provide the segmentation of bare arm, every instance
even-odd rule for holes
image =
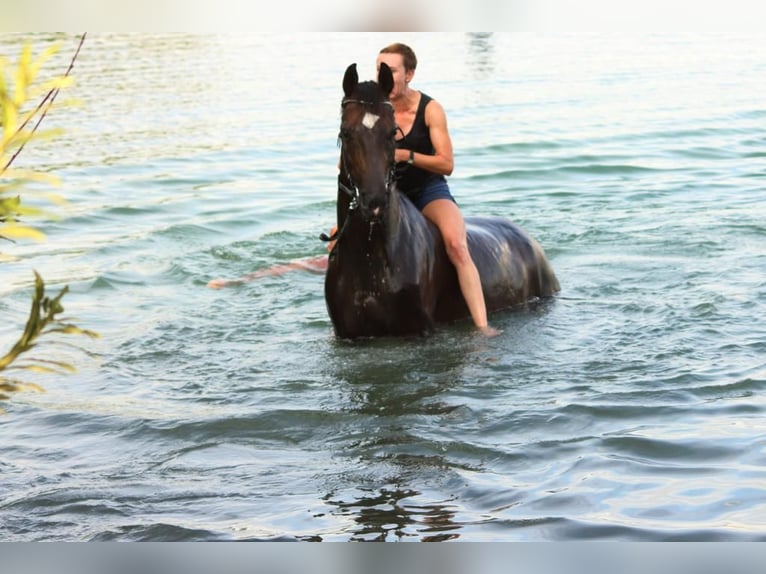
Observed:
[[[414,165],[424,170],[443,175],[451,175],[454,168],[454,159],[451,138],[448,130],[446,114],[440,103],[432,99],[425,108],[425,121],[428,128],[431,141],[434,147],[434,155],[429,155],[418,153],[414,153]],[[395,152],[395,162],[406,162],[409,158],[409,150],[398,148]]]

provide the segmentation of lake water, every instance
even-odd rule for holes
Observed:
[[[265,35],[88,35],[73,72],[77,85],[60,95],[80,102],[51,111],[42,126],[64,130],[55,140],[30,143],[16,163],[60,175],[66,206],[47,205],[59,218],[35,222],[48,241],[0,245],[0,349],[5,353],[24,327],[36,269],[54,291],[68,283],[64,306],[79,325],[100,332],[98,341],[68,338],[89,350],[41,347],[79,367],[75,375],[33,377],[47,392],[14,394],[0,419],[0,539],[8,541],[383,540],[391,541],[766,540],[766,46],[759,37],[716,35],[375,34]],[[451,187],[465,214],[497,214],[513,218],[542,243],[563,287],[559,297],[545,306],[491,316],[501,335],[489,340],[476,335],[469,322],[443,326],[431,337],[352,343],[336,340],[326,312],[322,276],[299,271],[216,291],[205,284],[324,251],[318,235],[333,225],[341,81],[346,65],[358,61],[361,79],[372,79],[377,49],[396,39],[411,43],[421,60],[413,85],[439,99],[447,109],[457,161]],[[0,35],[0,54],[16,59],[22,38],[32,38],[36,52],[54,42],[62,50],[43,70],[63,74],[78,42],[77,35]]]

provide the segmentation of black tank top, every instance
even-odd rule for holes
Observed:
[[[396,141],[396,148],[407,149],[422,154],[433,155],[435,152],[425,120],[425,108],[432,98],[421,91],[421,96],[411,130],[401,139]],[[444,178],[444,176],[427,171],[404,162],[397,162],[396,167],[396,181],[398,189],[411,197],[415,196],[431,178]]]

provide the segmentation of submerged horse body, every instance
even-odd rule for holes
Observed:
[[[329,258],[325,284],[325,299],[334,330],[339,337],[348,338],[426,334],[438,323],[469,318],[470,314],[459,286],[456,270],[448,258],[440,232],[405,196],[396,190],[394,178],[394,140],[396,127],[392,108],[387,99],[394,82],[390,70],[384,63],[380,68],[378,82],[359,82],[355,63],[346,70],[343,82],[344,93],[340,134],[341,150],[341,167],[337,205],[337,240]],[[534,299],[552,296],[560,289],[558,281],[540,245],[522,229],[504,217],[465,217],[468,247],[479,273],[488,312],[512,307]]]

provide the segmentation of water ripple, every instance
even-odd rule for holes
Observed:
[[[457,167],[449,182],[464,213],[510,216],[541,241],[564,288],[556,300],[491,316],[502,334],[489,340],[476,336],[468,320],[440,327],[432,337],[350,343],[334,339],[324,300],[322,275],[295,272],[216,291],[205,287],[210,278],[233,278],[286,261],[325,253],[317,237],[335,222],[339,82],[349,58],[349,37],[342,35],[261,36],[89,34],[71,95],[83,101],[75,112],[51,112],[65,136],[26,147],[24,161],[61,176],[67,203],[54,221],[40,221],[47,243],[2,245],[2,347],[12,346],[28,312],[33,267],[54,287],[70,284],[64,305],[77,322],[102,334],[82,355],[65,346],[60,356],[79,365],[77,375],[61,378],[30,374],[47,392],[18,394],[2,405],[4,435],[14,438],[0,450],[0,535],[5,540],[295,540],[509,541],[514,540],[764,540],[766,330],[760,321],[766,302],[763,245],[766,198],[763,191],[763,61],[751,38],[732,37],[487,34],[483,39],[453,34],[403,35],[423,55],[418,87],[440,98],[449,112]],[[387,40],[383,33],[354,36],[353,49],[372,56]],[[32,35],[40,47],[69,36]],[[5,36],[0,44],[13,47],[18,37]]]

